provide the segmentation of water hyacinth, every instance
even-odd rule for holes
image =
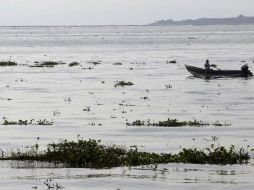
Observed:
[[[164,121],[152,122],[148,119],[147,121],[137,120],[130,123],[128,122],[125,124],[128,126],[146,126],[163,127],[178,127],[189,126],[194,127],[207,126],[211,125],[216,126],[229,126],[232,124],[225,123],[221,123],[218,121],[217,121],[214,123],[210,124],[206,122],[197,120],[189,121],[179,121],[178,119],[174,119],[168,118],[168,119]]]
[[[60,61],[59,62],[55,61],[46,61],[38,62],[36,61],[34,65],[30,66],[31,67],[53,67],[57,65],[61,65],[66,64]]]
[[[29,120],[23,120],[21,119],[17,121],[9,121],[6,119],[5,119],[2,124],[3,125],[53,125],[53,122],[49,121],[45,119],[41,120],[42,119],[36,120],[33,119]]]
[[[130,123],[125,123],[129,126],[148,126],[165,127],[174,127],[191,126],[204,126],[209,125],[209,124],[202,121],[195,120],[193,121],[180,121],[176,119],[172,119],[168,118],[167,120],[163,121],[156,122],[152,122],[149,120],[145,121],[137,120]]]
[[[118,87],[118,86],[122,87],[127,86],[131,86],[135,84],[131,82],[121,81],[116,81],[115,85],[113,86]]]
[[[0,65],[1,67],[10,66],[17,66],[17,63],[12,61],[0,61]]]
[[[237,151],[233,145],[228,149],[222,146],[212,146],[203,150],[193,149],[182,149],[178,154],[164,153],[159,154],[151,152],[140,152],[136,146],[128,149],[117,145],[102,145],[100,140],[89,139],[85,140],[80,138],[76,141],[61,140],[57,143],[48,144],[47,149],[41,152],[38,152],[38,143],[35,149],[32,145],[30,150],[22,151],[20,150],[11,152],[10,155],[2,156],[1,160],[26,160],[35,161],[52,162],[61,164],[65,167],[101,168],[108,168],[122,166],[132,166],[167,163],[183,163],[206,164],[218,164],[222,165],[229,164],[239,164],[248,162],[250,158],[246,149],[242,148]]]

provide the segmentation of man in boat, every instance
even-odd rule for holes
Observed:
[[[204,66],[205,68],[205,72],[209,71],[211,66],[208,59],[207,58],[205,65]]]
[[[253,76],[252,72],[250,71],[248,66],[249,65],[245,64],[241,67],[242,72],[244,76]]]

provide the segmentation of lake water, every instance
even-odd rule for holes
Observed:
[[[248,147],[252,158],[254,145],[254,83],[253,79],[222,79],[208,80],[193,78],[185,69],[185,64],[203,67],[205,60],[208,59],[222,69],[239,69],[246,62],[254,72],[254,26],[219,26],[199,27],[188,26],[166,27],[136,26],[89,26],[85,27],[0,27],[0,60],[12,60],[18,62],[18,66],[0,68],[0,117],[13,121],[31,119],[45,119],[54,122],[53,126],[0,126],[0,146],[4,151],[17,147],[22,147],[36,143],[36,138],[40,137],[39,143],[42,150],[48,143],[62,139],[76,140],[78,135],[87,138],[101,139],[103,143],[122,145],[128,147],[136,144],[140,150],[159,152],[177,152],[183,148],[205,148],[213,144],[225,146],[235,145],[237,148]],[[151,189],[254,189],[254,170],[252,162],[246,165],[223,166],[209,165],[174,164],[159,165],[156,169],[152,166],[125,168],[114,168],[109,170],[40,168],[32,169],[15,167],[15,162],[1,162],[0,175],[0,189],[31,189],[35,186],[39,189],[45,189],[44,180],[51,178],[67,189]],[[211,123],[218,121],[222,123],[230,123],[232,126],[218,127],[211,126],[198,128],[183,127],[179,128],[134,127],[126,126],[126,122],[149,119],[156,122],[169,118],[175,118],[181,120],[200,120]],[[67,63],[78,61],[82,66],[69,67],[68,64],[47,68],[28,67],[36,61],[61,61]],[[134,86],[114,88],[115,83],[122,80],[133,82]],[[101,64],[93,65],[90,61],[101,61]],[[177,64],[168,64],[168,62],[176,59]],[[83,111],[90,106],[90,111]],[[173,87],[167,89],[166,84]]]

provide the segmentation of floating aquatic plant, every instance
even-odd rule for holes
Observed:
[[[2,124],[3,125],[53,125],[53,122],[46,120],[47,119],[41,120],[41,119],[36,121],[36,120],[33,119],[29,120],[21,120],[21,119],[17,121],[9,121],[6,119],[5,119]]]
[[[85,106],[87,107],[83,109],[83,111],[90,112],[91,111],[91,107],[89,106]]]
[[[214,126],[230,126],[232,124],[228,123],[220,123],[219,121],[215,121],[217,122],[211,124]]]
[[[1,67],[8,66],[17,66],[17,63],[12,61],[0,61],[0,65]]]
[[[38,62],[36,61],[34,65],[30,66],[31,67],[53,67],[57,65],[61,65],[66,63],[53,61],[48,61]]]
[[[91,70],[95,68],[90,67],[84,68],[86,67],[82,67],[81,69],[86,70]]]
[[[114,86],[116,87],[121,86],[122,87],[127,86],[131,86],[135,84],[131,82],[121,81],[116,81],[115,85]]]
[[[56,182],[55,182],[51,179],[47,179],[44,183],[44,184],[47,188],[48,189],[56,189],[57,190],[65,188],[63,187]]]
[[[21,151],[22,150],[13,151],[9,154],[3,155],[1,160],[23,160],[38,161],[58,163],[66,167],[102,168],[108,168],[120,166],[131,166],[155,164],[166,163],[184,163],[207,164],[239,164],[248,162],[250,157],[246,149],[242,148],[237,151],[233,145],[228,149],[222,146],[217,146],[211,145],[211,147],[201,150],[195,149],[182,149],[178,154],[165,153],[157,154],[159,153],[146,152],[142,152],[138,150],[137,146],[133,146],[129,149],[115,145],[102,145],[100,140],[91,139],[87,140],[80,138],[76,141],[61,140],[57,143],[48,144],[47,149],[41,152],[40,152],[32,146],[31,150]]]
[[[176,64],[177,63],[176,60],[170,60],[172,61],[167,60],[166,63],[169,64]]]
[[[179,121],[178,119],[174,119],[168,118],[167,120],[163,121],[153,122],[152,123],[150,119],[146,120],[148,121],[137,120],[130,123],[127,122],[126,124],[129,126],[147,126],[164,127],[177,127],[190,126],[194,127],[207,126],[211,125],[216,126],[229,126],[232,124],[226,123],[220,123],[219,121],[215,121],[217,122],[211,124],[206,122],[197,120],[189,121]]]
[[[172,86],[173,85],[167,84],[164,86],[168,89],[172,88]]]
[[[95,65],[101,64],[103,62],[101,61],[88,61],[88,63]]]
[[[113,65],[122,65],[122,63],[120,62],[117,62],[113,63]]]
[[[193,121],[180,121],[176,119],[171,119],[169,118],[165,121],[159,121],[156,123],[157,122],[152,122],[149,120],[145,121],[137,120],[130,123],[125,123],[129,126],[148,126],[165,127],[174,127],[191,126],[202,126],[209,125],[209,124],[202,121],[195,120]]]
[[[221,146],[217,146],[217,147],[213,144],[212,143],[211,147],[204,149],[206,150],[190,149],[183,149],[180,153],[173,155],[173,159],[177,162],[185,163],[204,164],[218,164],[222,165],[231,164],[241,164],[247,162],[250,157],[246,149],[242,148],[238,149],[237,151],[233,145],[231,145],[229,149],[224,148],[226,147]]]
[[[81,64],[77,62],[73,62],[69,64],[69,67],[78,66]]]
[[[140,99],[145,100],[150,100],[150,98],[146,96],[142,97],[140,97]]]

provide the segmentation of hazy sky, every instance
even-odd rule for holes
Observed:
[[[210,17],[230,17],[242,14],[249,16],[254,16],[254,0],[0,0],[0,25],[88,25],[127,24],[146,24],[161,19],[172,19],[177,20],[189,18]]]

